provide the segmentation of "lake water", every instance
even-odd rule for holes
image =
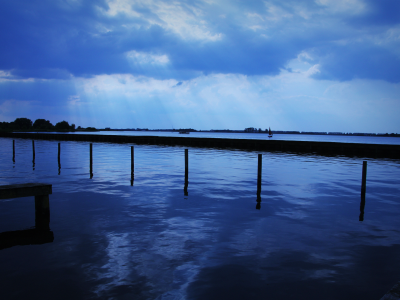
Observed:
[[[43,182],[53,184],[53,192],[50,196],[50,226],[55,241],[38,245],[16,246],[0,250],[0,299],[302,299],[380,299],[400,278],[400,160],[382,159],[368,159],[367,184],[363,221],[359,221],[360,215],[362,158],[332,157],[278,153],[189,148],[189,182],[186,196],[184,192],[184,148],[141,145],[135,145],[135,171],[132,186],[130,172],[130,144],[93,143],[93,178],[89,173],[89,142],[61,142],[61,169],[57,161],[57,141],[35,140],[36,154],[34,165],[32,161],[32,144],[30,140],[16,139],[15,163],[12,159],[12,139],[0,138],[0,184]],[[0,232],[23,230],[35,225],[35,205],[32,197],[0,200]],[[257,153],[263,153],[261,203],[257,203]]]

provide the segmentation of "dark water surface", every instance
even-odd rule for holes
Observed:
[[[89,173],[89,142],[61,142],[61,170],[57,161],[57,141],[35,141],[36,154],[34,166],[32,160],[32,141],[16,139],[15,164],[12,160],[12,139],[0,138],[0,184],[43,182],[53,184],[53,193],[50,197],[51,228],[55,241],[38,245],[16,246],[0,250],[0,299],[293,299],[378,299],[400,279],[400,165],[398,160],[368,159],[367,188],[363,220],[359,222],[362,158],[332,157],[263,152],[261,206],[257,210],[257,152],[189,148],[189,176],[188,195],[184,194],[184,147],[135,146],[135,178],[131,186],[129,145],[102,143],[93,143],[93,179]],[[35,225],[35,203],[31,197],[0,200],[0,232],[23,230]]]

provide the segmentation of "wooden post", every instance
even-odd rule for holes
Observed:
[[[60,158],[60,154],[61,150],[60,143],[58,143],[58,175],[60,175],[61,167]]]
[[[133,178],[134,170],[134,148],[135,147],[131,146],[131,174]]]
[[[94,177],[93,176],[93,156],[92,151],[93,153],[92,148],[93,150],[92,144],[91,142],[90,145],[90,178]]]
[[[367,166],[367,161],[363,161],[362,176],[362,180],[361,195],[360,210],[359,221],[363,221],[364,219],[364,211],[365,203],[366,185]]]
[[[131,181],[130,179],[131,186],[133,186],[134,176],[134,148],[135,147],[131,146]]]
[[[32,140],[32,144],[33,154],[33,163],[35,160],[35,147],[34,140]]]
[[[367,167],[367,161],[363,161],[362,176],[362,183],[361,192],[365,197],[366,187],[366,183]]]
[[[187,187],[188,189],[188,149],[185,149],[185,182],[184,191],[184,195],[187,196],[188,194]]]
[[[260,198],[261,192],[261,187],[262,169],[262,154],[258,154],[258,168],[257,185],[257,201],[261,201],[261,196]]]
[[[58,164],[60,164],[60,154],[61,150],[60,143],[58,143]]]
[[[13,140],[13,161],[15,164],[15,140]]]

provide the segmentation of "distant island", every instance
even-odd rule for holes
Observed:
[[[112,128],[98,129],[101,131],[140,131],[163,132],[177,132],[181,131],[192,132],[207,132],[230,133],[247,133],[264,134],[268,134],[268,129],[262,130],[260,127],[259,129],[252,127],[250,127],[243,130],[220,129],[202,130],[198,130],[190,128],[170,129],[155,129],[141,128],[111,129]],[[341,132],[322,132],[290,131],[286,131],[272,130],[272,134],[293,134],[316,135],[338,135],[361,136],[383,136],[400,137],[400,134],[396,133],[355,133],[345,132],[347,133]]]
[[[261,128],[249,127],[242,130],[220,129],[202,130],[198,130],[190,128],[168,129],[129,128],[119,129],[113,129],[109,127],[98,129],[94,127],[88,127],[84,128],[80,126],[76,127],[75,124],[70,124],[66,121],[59,122],[54,125],[48,120],[42,119],[38,119],[33,122],[27,118],[18,118],[12,122],[0,122],[0,131],[7,132],[70,132],[83,131],[87,132],[96,131],[141,131],[164,132],[207,132],[230,133],[245,133],[264,134],[268,134],[268,129],[262,130]],[[367,133],[335,132],[320,132],[298,131],[286,131],[272,130],[272,134],[293,134],[316,135],[337,135],[360,136],[369,136],[400,137],[400,134],[396,133]]]

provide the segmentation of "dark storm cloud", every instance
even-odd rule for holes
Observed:
[[[0,49],[0,69],[12,70],[13,75],[24,77],[54,78],[63,77],[69,72],[75,75],[92,74],[110,71],[118,68],[110,68],[110,64],[123,66],[115,36],[95,36],[98,19],[95,5],[84,5],[77,7],[60,7],[60,1],[14,1],[5,3],[0,11],[0,26],[6,29],[1,31],[0,36],[2,43],[7,46]],[[99,1],[91,1],[97,5],[104,5]]]
[[[106,1],[21,1],[3,1],[0,7],[0,40],[4,46],[0,48],[0,70],[6,70],[21,78],[53,78],[68,79],[71,75],[87,77],[102,74],[127,73],[159,78],[187,79],[201,74],[220,73],[238,73],[248,75],[277,75],[292,58],[305,51],[314,54],[314,62],[319,64],[321,73],[316,78],[347,80],[354,78],[382,79],[392,82],[400,81],[398,71],[400,64],[395,42],[390,41],[383,46],[368,38],[370,34],[383,33],[398,22],[399,1],[366,1],[366,12],[357,15],[336,13],[330,15],[329,10],[313,1],[294,1],[276,2],[250,1],[216,4],[182,2],[180,7],[188,16],[195,17],[195,9],[202,11],[201,20],[205,21],[211,34],[220,34],[220,38],[207,40],[185,38],[176,33],[148,6],[132,2],[132,8],[139,14],[133,16],[123,13],[108,15],[104,13],[110,8]],[[169,60],[165,65],[144,64],[126,59],[129,51],[167,56]],[[359,38],[357,31],[362,31],[365,41],[338,46],[336,41]],[[248,22],[248,14],[257,14],[258,22],[253,30]],[[297,12],[301,8],[309,14],[309,19],[301,17]],[[342,21],[347,24],[346,29],[338,26]],[[277,11],[274,16],[271,11]]]
[[[72,82],[65,80],[47,80],[45,81],[27,81],[23,82],[17,81],[10,81],[0,82],[0,103],[6,100],[12,99],[15,100],[26,100],[30,101],[34,100],[36,103],[49,104],[53,106],[64,105],[66,100],[70,96],[74,95],[76,91]]]
[[[367,0],[365,1],[368,6],[367,12],[361,16],[355,17],[349,20],[351,24],[358,25],[366,26],[389,25],[396,25],[400,23],[400,1],[396,0],[382,0],[378,1],[374,0]]]
[[[390,82],[400,82],[400,58],[396,55],[388,50],[366,43],[361,43],[357,44],[354,44],[342,46],[331,46],[326,52],[319,48],[321,73],[315,74],[313,78],[324,79],[330,79],[343,81],[346,80],[350,80],[354,78],[384,80]]]

